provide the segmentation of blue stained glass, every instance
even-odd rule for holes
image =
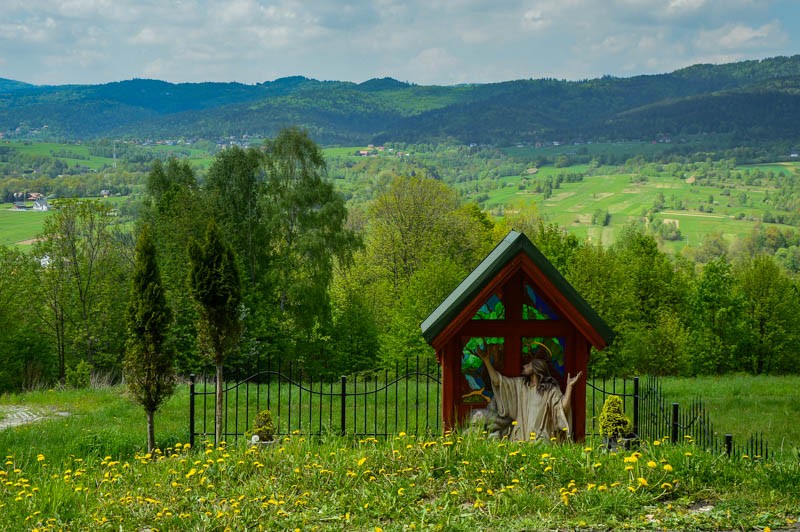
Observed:
[[[560,319],[556,312],[549,306],[547,302],[538,295],[534,290],[532,286],[526,283],[525,286],[525,299],[523,303],[523,320],[556,320]]]

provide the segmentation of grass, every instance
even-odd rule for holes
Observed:
[[[14,205],[10,203],[0,203],[0,245],[9,246],[15,246],[22,249],[29,249],[34,239],[43,232],[44,221],[53,211],[35,211],[31,210],[19,211],[14,209]],[[128,196],[102,198],[94,197],[84,199],[103,202],[113,209],[130,199]],[[27,206],[31,207],[33,203],[29,202]]]
[[[664,195],[666,207],[654,216],[663,222],[670,221],[677,223],[683,237],[680,241],[666,243],[667,249],[675,253],[687,245],[698,245],[706,234],[721,232],[729,242],[747,235],[759,224],[769,226],[775,224],[760,224],[764,210],[763,201],[769,192],[765,187],[741,185],[732,192],[723,186],[696,185],[671,176],[661,175],[648,176],[642,181],[638,175],[618,173],[613,168],[606,168],[601,173],[584,177],[583,181],[575,183],[564,183],[547,199],[540,193],[534,193],[534,184],[520,190],[521,177],[515,176],[499,179],[499,187],[491,192],[485,206],[489,210],[504,206],[535,203],[539,213],[549,221],[565,228],[578,237],[606,244],[612,243],[618,230],[632,220],[641,220],[646,212],[652,208],[660,194]],[[611,216],[610,225],[603,226],[592,223],[592,214],[599,210],[608,212]],[[575,166],[551,171],[582,172],[586,167]],[[775,166],[776,170],[791,172],[796,166]],[[742,192],[747,194],[747,203],[743,205],[737,199]],[[679,210],[669,207],[680,201],[686,208]],[[713,208],[713,212],[700,212],[700,205]],[[537,174],[529,179],[532,184],[542,177]],[[708,203],[712,196],[714,204]],[[773,167],[762,167],[765,171]]]
[[[796,392],[800,387],[800,376],[769,376],[732,375],[720,377],[698,377],[693,379],[666,377],[661,379],[663,392],[670,400],[687,405],[695,397],[701,397],[717,431],[721,434],[731,433],[736,441],[743,442],[754,433],[763,433],[770,445],[770,449],[779,454],[791,456],[800,448],[800,425],[790,421],[800,417],[800,397]]]
[[[40,234],[45,220],[50,213],[38,211],[14,211],[13,204],[5,204],[0,204],[0,238],[0,244],[5,246],[20,245],[36,237],[37,234]]]
[[[204,444],[192,450],[180,442],[152,455],[141,453],[121,459],[110,456],[73,456],[61,459],[42,453],[24,461],[9,453],[0,469],[0,526],[52,530],[96,527],[122,530],[159,529],[318,529],[341,528],[365,530],[449,529],[636,528],[753,528],[793,526],[797,522],[800,497],[794,488],[800,480],[799,464],[734,461],[704,453],[689,445],[649,444],[634,452],[615,453],[593,445],[575,444],[554,447],[535,443],[486,440],[482,435],[450,434],[434,438],[421,438],[403,433],[387,440],[364,439],[285,437],[273,445],[254,447]]]
[[[41,422],[0,431],[0,448],[6,457],[0,465],[0,528],[24,529],[214,529],[317,529],[340,528],[398,530],[413,528],[476,529],[608,528],[711,529],[796,527],[800,502],[800,463],[797,459],[780,461],[734,460],[704,452],[690,444],[671,445],[666,441],[645,442],[635,451],[609,452],[596,442],[552,447],[538,443],[487,440],[480,434],[417,435],[403,432],[389,438],[284,435],[273,445],[248,448],[242,440],[218,447],[201,441],[191,450],[187,444],[188,392],[183,385],[156,416],[156,436],[162,450],[150,456],[144,453],[145,431],[142,409],[125,398],[122,387],[88,390],[40,391],[1,397],[0,404],[24,405],[32,410],[68,412]],[[742,378],[721,378],[713,388],[722,396],[747,396],[749,386],[779,396],[796,388],[796,378]],[[708,383],[704,380],[676,379],[663,385],[679,396]],[[775,399],[772,408],[779,411],[785,399]],[[767,405],[759,399],[742,405]]]

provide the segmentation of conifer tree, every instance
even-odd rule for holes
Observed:
[[[218,445],[221,440],[223,397],[223,363],[226,355],[232,351],[238,344],[242,331],[240,306],[241,302],[241,289],[239,272],[233,250],[223,242],[216,224],[213,220],[209,223],[203,244],[192,241],[189,247],[190,269],[189,281],[191,294],[197,304],[199,317],[197,328],[201,351],[214,359],[216,370],[215,440]]]
[[[124,365],[124,371],[129,391],[135,401],[142,405],[147,417],[147,442],[149,453],[155,448],[154,415],[165,400],[171,396],[175,388],[174,355],[167,340],[172,315],[167,303],[156,259],[156,252],[149,226],[145,225],[142,229],[137,242],[134,268],[127,320],[128,335]]]

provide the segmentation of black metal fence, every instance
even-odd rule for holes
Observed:
[[[441,371],[439,365],[430,363],[421,368],[418,358],[413,365],[407,361],[405,365],[375,373],[342,377],[337,380],[319,378],[301,371],[292,363],[270,365],[242,381],[226,386],[223,393],[224,409],[222,433],[224,440],[234,440],[244,436],[251,428],[252,421],[256,414],[265,409],[270,411],[276,423],[276,434],[319,435],[333,433],[344,435],[381,437],[402,432],[420,434],[441,432]],[[215,385],[213,379],[192,377],[190,384],[190,442],[193,446],[196,437],[212,437],[215,433]]]
[[[657,377],[648,376],[641,379],[637,377],[630,379],[591,379],[587,384],[587,435],[600,436],[598,416],[608,395],[617,395],[622,398],[626,414],[632,418],[634,436],[643,441],[663,440],[667,439],[673,443],[684,440],[695,444],[714,453],[723,453],[733,457],[747,457],[755,459],[768,458],[772,455],[762,433],[755,433],[742,443],[735,443],[731,434],[720,435],[716,432],[702,399],[698,397],[682,408],[679,403],[669,401],[663,392],[661,383]]]
[[[441,415],[441,370],[439,364],[429,363],[421,368],[418,358],[413,364],[397,365],[393,370],[343,377],[337,380],[319,378],[301,371],[292,363],[270,365],[245,379],[225,387],[223,394],[224,408],[222,435],[225,440],[237,439],[246,435],[256,414],[264,409],[269,409],[276,421],[276,434],[319,435],[333,433],[342,435],[383,437],[402,432],[417,434],[440,433],[443,429]],[[762,434],[755,434],[743,443],[734,443],[731,434],[718,435],[701,399],[697,398],[683,408],[665,397],[659,379],[655,377],[631,378],[591,379],[587,381],[586,437],[600,437],[599,416],[606,398],[611,394],[622,397],[625,413],[632,419],[634,435],[640,440],[649,441],[668,439],[673,442],[690,440],[702,448],[735,457],[770,458],[769,447]],[[192,446],[196,437],[212,437],[215,433],[215,385],[212,379],[191,375],[189,431]]]

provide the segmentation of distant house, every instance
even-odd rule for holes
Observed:
[[[46,198],[42,197],[41,198],[34,200],[33,211],[50,211],[50,206]]]
[[[107,197],[111,196],[111,194],[110,190],[104,189],[105,190],[101,190],[100,195],[103,197]]]

